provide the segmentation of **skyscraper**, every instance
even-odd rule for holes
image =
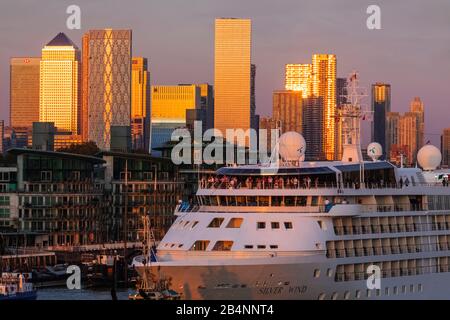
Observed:
[[[424,105],[420,98],[421,97],[414,97],[410,104],[410,112],[417,114],[418,126],[417,136],[418,148],[419,149],[423,146],[425,142],[424,139]]]
[[[340,115],[340,111],[343,106],[348,103],[347,98],[348,93],[347,88],[348,83],[347,78],[336,78],[336,106],[337,110],[336,111],[336,115]],[[339,119],[335,122],[336,126],[335,130],[336,134],[336,159],[338,160],[342,159],[343,153],[343,143],[344,139],[342,129],[342,121],[338,118]]]
[[[289,131],[295,131],[302,134],[302,93],[298,91],[278,90],[273,92],[273,120],[277,122],[281,125],[281,134]]]
[[[443,131],[441,138],[441,143],[442,161],[442,165],[449,167],[450,167],[450,128],[445,128]]]
[[[80,132],[82,141],[87,142],[89,139],[89,110],[88,112],[89,104],[89,33],[85,33],[82,37],[82,61],[81,84],[82,91],[81,94],[81,106],[79,124],[80,122]]]
[[[100,149],[107,150],[110,148],[111,131],[111,126],[130,126],[131,108],[131,69],[132,47],[132,30],[122,30],[104,29],[102,30],[90,30],[85,37],[89,44],[88,51],[88,61],[87,74],[83,75],[87,80],[87,84],[89,88],[88,97],[88,139],[95,142]]]
[[[399,138],[399,128],[400,114],[397,112],[387,112],[386,117],[386,150],[389,150],[389,152],[386,152],[386,159],[396,163],[399,155],[398,153],[401,149],[402,151]]]
[[[133,149],[144,149],[149,152],[150,142],[151,127],[150,118],[150,74],[148,70],[148,66],[147,59],[142,57],[134,57],[132,60],[132,76],[131,99],[131,132]]]
[[[79,130],[78,115],[80,104],[80,52],[77,46],[63,33],[60,33],[44,46],[40,63],[40,85],[39,108],[39,122],[53,122],[58,129],[77,134]]]
[[[220,18],[215,20],[215,100],[214,123],[215,128],[221,131],[224,136],[226,135],[226,129],[242,129],[245,131],[250,128],[251,124],[251,19]]]
[[[383,153],[385,156],[389,155],[389,150],[387,141],[386,120],[387,113],[391,111],[391,88],[390,84],[381,83],[377,83],[372,85],[372,110],[374,115],[372,124],[371,133],[371,138],[373,142],[377,142],[381,145],[383,149]]]
[[[399,142],[401,146],[405,146],[406,152],[406,156],[405,163],[411,166],[415,164],[419,145],[418,138],[419,123],[417,114],[413,112],[408,112],[400,117],[399,124]]]
[[[151,86],[151,99],[152,103],[151,118],[152,126],[151,143],[152,149],[162,147],[166,142],[171,140],[171,133],[177,128],[186,126],[186,114],[188,110],[200,109],[201,103],[201,88],[194,84],[184,84],[173,86]],[[159,154],[159,152],[154,152],[154,154]]]
[[[251,75],[250,96],[250,110],[251,124],[251,128],[255,129],[256,131],[259,126],[259,116],[256,115],[256,66],[255,64],[251,64]]]
[[[302,102],[302,133],[306,143],[306,147],[305,156],[306,160],[316,161],[325,159],[324,146],[324,138],[323,134],[324,128],[324,115],[323,99],[320,97],[311,97],[309,98],[304,98]]]
[[[339,151],[336,145],[336,138],[338,134],[336,128],[336,56],[332,54],[314,54],[312,58],[312,88],[314,97],[322,97],[324,111],[323,116],[324,117],[323,124],[324,152],[327,160],[333,160],[337,158]]]
[[[302,91],[302,97],[305,98],[309,97],[312,93],[312,64],[285,64],[285,89],[287,90]]]
[[[16,129],[26,127],[31,128],[33,122],[39,121],[39,88],[40,58],[34,57],[28,57],[18,58],[19,57],[10,59],[10,126]]]

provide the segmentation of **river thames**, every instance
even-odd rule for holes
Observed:
[[[64,287],[59,287],[55,288],[42,288],[38,289],[37,294],[37,300],[112,300],[111,292],[109,288],[97,289],[87,289],[83,288],[79,290],[71,290]],[[128,300],[128,294],[133,293],[133,289],[117,289],[117,296],[118,300]]]

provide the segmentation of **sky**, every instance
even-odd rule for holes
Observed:
[[[359,72],[362,85],[369,95],[364,102],[370,108],[370,85],[376,82],[390,83],[392,88],[391,111],[406,112],[413,97],[419,96],[425,104],[425,137],[437,146],[443,128],[450,127],[450,1],[444,0],[255,0],[37,0],[1,0],[0,8],[0,118],[9,121],[9,58],[17,56],[40,56],[41,48],[59,32],[65,32],[81,49],[81,35],[90,29],[107,28],[124,28],[133,30],[133,56],[148,57],[152,84],[167,85],[182,83],[214,83],[214,19],[218,17],[252,18],[252,62],[257,65],[256,82],[256,97],[257,113],[270,117],[272,108],[272,91],[284,87],[284,64],[289,63],[310,63],[312,53],[331,53],[337,55],[337,77],[346,77],[354,70]],[[70,5],[78,5],[81,9],[81,30],[69,30],[66,26],[67,15],[66,8]],[[368,5],[378,5],[381,10],[381,30],[369,30],[366,25]],[[363,142],[368,143],[370,132],[367,122],[363,127]]]

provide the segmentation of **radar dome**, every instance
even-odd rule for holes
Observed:
[[[373,142],[369,144],[367,148],[367,155],[374,161],[378,160],[381,156],[383,151],[382,148],[382,147],[379,143],[375,142]]]
[[[442,158],[442,156],[440,150],[436,147],[432,145],[429,144],[424,146],[418,151],[417,158],[419,164],[422,168],[423,170],[427,171],[434,170],[440,165]]]
[[[280,136],[279,141],[279,152],[282,158],[286,161],[294,161],[303,160],[305,153],[306,148],[306,144],[305,140],[302,135],[294,131],[290,131],[285,133]]]

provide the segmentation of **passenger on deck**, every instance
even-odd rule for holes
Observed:
[[[326,198],[324,203],[325,205],[325,212],[327,212],[328,213],[333,205],[328,199],[329,198]]]

